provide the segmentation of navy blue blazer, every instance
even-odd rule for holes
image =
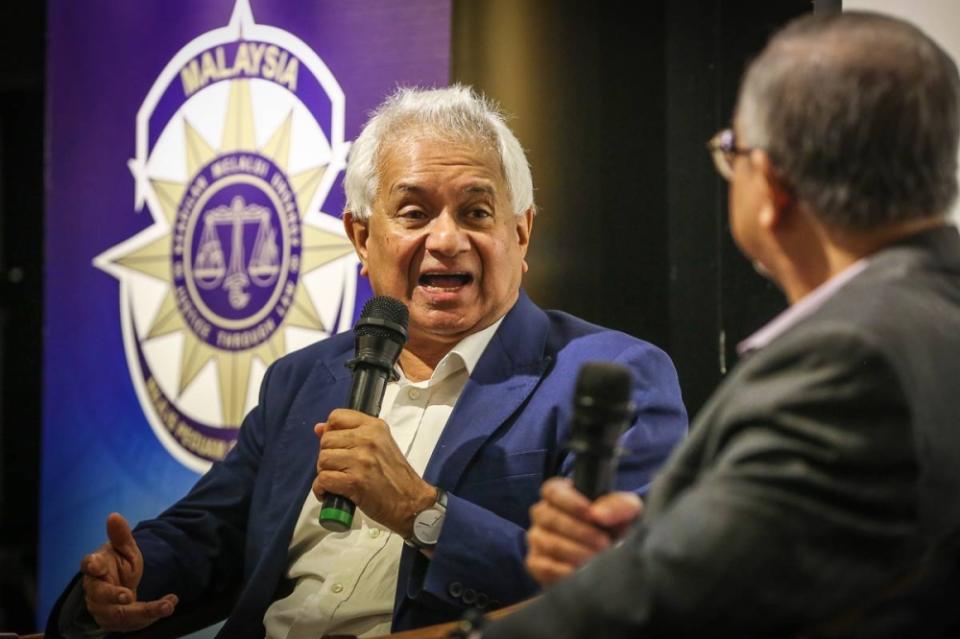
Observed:
[[[583,322],[565,313],[539,310],[522,291],[518,302],[506,316],[476,366],[449,419],[425,471],[425,480],[449,491],[448,511],[439,542],[431,560],[410,548],[403,549],[394,614],[394,629],[419,627],[456,618],[470,605],[491,608],[519,601],[535,593],[537,587],[523,567],[529,507],[538,500],[540,484],[550,476],[570,473],[572,459],[563,447],[568,435],[575,379],[582,363],[594,360],[614,361],[628,367],[636,378],[633,398],[639,408],[637,419],[621,441],[626,450],[617,479],[620,488],[645,492],[652,476],[686,432],[687,422],[674,367],[663,351],[630,336]],[[285,578],[288,548],[297,518],[313,482],[319,445],[312,427],[347,399],[352,376],[343,364],[353,356],[353,336],[346,332],[278,359],[267,371],[261,387],[259,405],[245,418],[235,448],[209,471],[184,498],[155,519],[141,523],[133,532],[144,555],[144,576],[138,596],[148,601],[173,591],[181,599],[174,616],[150,627],[150,636],[170,636],[230,615],[219,636],[263,638],[262,618],[269,605],[293,587]]]

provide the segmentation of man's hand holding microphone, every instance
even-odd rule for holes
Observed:
[[[576,489],[568,478],[553,478],[545,482],[541,490],[541,500],[531,507],[531,527],[527,533],[528,549],[525,565],[533,577],[543,586],[548,586],[566,577],[598,553],[609,547],[621,537],[642,514],[644,505],[637,495],[630,492],[609,493],[591,501]]]
[[[617,541],[642,514],[644,505],[636,494],[629,492],[609,492],[614,485],[618,438],[633,417],[635,408],[629,399],[632,381],[629,371],[613,364],[592,363],[584,365],[578,377],[574,401],[572,436],[568,448],[576,455],[572,480],[565,478],[551,478],[541,487],[541,500],[530,508],[531,526],[527,534],[528,552],[525,562],[528,571],[544,587],[564,578],[591,558]]]

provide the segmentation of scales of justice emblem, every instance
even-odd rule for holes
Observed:
[[[356,294],[357,261],[339,217],[320,211],[346,161],[348,144],[344,139],[344,96],[339,84],[316,53],[292,34],[254,21],[248,0],[237,0],[227,26],[197,36],[173,57],[146,96],[136,118],[136,157],[128,162],[135,181],[135,209],[149,211],[153,224],[93,259],[94,264],[120,281],[120,314],[127,362],[140,404],[156,436],[177,460],[200,473],[225,456],[235,443],[242,419],[257,402],[258,388],[268,366],[282,355],[351,326]]]

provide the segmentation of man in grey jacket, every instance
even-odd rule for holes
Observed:
[[[645,510],[633,496],[614,493],[591,504],[563,480],[550,480],[532,511],[527,567],[542,584],[554,584],[540,600],[484,631],[484,638],[669,636],[935,637],[960,636],[960,251],[960,237],[946,217],[956,198],[960,89],[957,68],[943,50],[913,26],[879,14],[848,13],[799,19],[777,35],[749,68],[741,88],[733,130],[722,131],[710,144],[719,170],[730,182],[730,227],[740,250],[781,287],[792,307],[740,346],[744,357],[701,412],[684,447],[676,451],[655,484]],[[589,558],[616,540],[616,529],[637,521],[618,546]]]

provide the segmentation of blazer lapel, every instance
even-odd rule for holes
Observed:
[[[470,461],[485,442],[519,409],[539,383],[551,362],[544,354],[549,321],[545,313],[532,303],[522,290],[518,301],[506,316],[478,362],[450,416],[424,473],[424,480],[448,489],[454,489]]]
[[[450,488],[454,486],[478,450],[522,405],[539,383],[551,362],[544,354],[549,322],[547,316],[521,291],[519,300],[507,315],[479,361],[448,421],[424,474],[426,481]],[[351,383],[351,373],[343,364],[353,353],[351,346],[340,354],[317,363],[294,399],[284,427],[278,460],[282,460],[273,470],[273,485],[278,492],[273,498],[270,516],[270,545],[264,564],[280,566],[276,574],[278,580],[286,561],[287,548],[305,498],[315,476],[315,464],[319,446],[312,426],[347,401]]]
[[[271,505],[266,525],[270,531],[266,536],[269,546],[263,555],[260,569],[267,572],[257,575],[268,587],[262,594],[271,598],[287,565],[287,552],[294,528],[316,474],[315,470],[319,443],[313,431],[314,424],[324,419],[335,408],[343,406],[348,396],[351,381],[350,372],[342,365],[352,352],[352,348],[342,355],[318,362],[293,399],[279,444],[279,453],[274,459]]]
[[[324,420],[334,408],[343,407],[348,397],[351,381],[350,371],[343,365],[352,352],[352,347],[341,356],[318,362],[294,399],[285,424],[285,430],[278,458],[281,462],[275,470],[275,486],[282,487],[286,490],[296,485],[298,493],[294,503],[288,503],[278,495],[276,502],[284,509],[277,513],[284,525],[293,526],[303,505],[306,493],[316,475],[316,459],[319,452],[319,442],[313,431],[314,424]]]

